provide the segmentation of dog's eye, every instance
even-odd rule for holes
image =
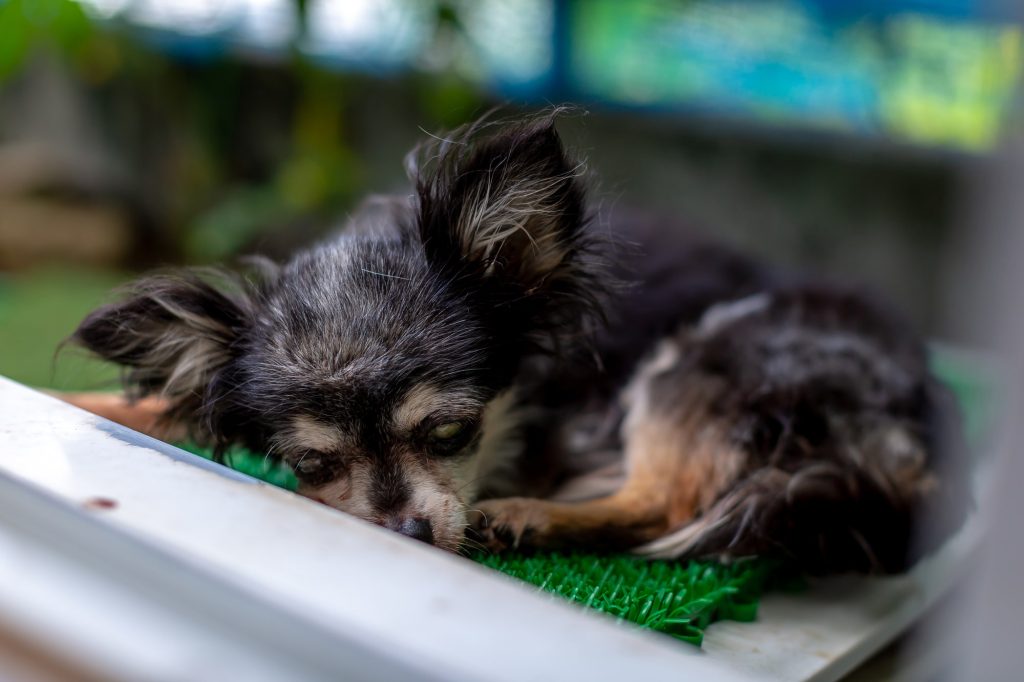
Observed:
[[[433,424],[426,432],[426,441],[431,450],[438,455],[445,455],[454,454],[464,449],[473,438],[476,432],[474,420],[460,420]]]
[[[318,451],[310,450],[300,455],[294,462],[292,467],[297,477],[305,483],[312,485],[327,483],[335,479],[340,468],[336,459]]]
[[[463,433],[466,425],[462,422],[455,422],[450,422],[438,425],[431,429],[430,434],[431,439],[441,441],[448,441],[456,438]]]
[[[317,454],[306,454],[296,464],[295,468],[298,473],[305,474],[314,474],[324,467],[324,463],[322,457]]]

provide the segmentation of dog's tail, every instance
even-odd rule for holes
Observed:
[[[909,480],[874,466],[848,466],[841,462],[819,461],[791,470],[766,465],[743,477],[696,519],[660,538],[634,550],[651,558],[689,559],[712,558],[725,561],[750,556],[770,556],[789,561],[811,575],[848,571],[868,573],[891,573],[904,571],[933,549],[962,525],[969,505],[965,489],[967,481],[932,471]],[[891,431],[886,434],[891,444],[902,438]]]
[[[662,538],[636,549],[638,553],[654,558],[713,558],[724,561],[754,555],[781,556],[791,559],[805,571],[816,573],[855,569],[867,572],[888,572],[901,570],[906,562],[900,555],[910,541],[909,514],[902,510],[896,514],[888,502],[875,515],[854,478],[830,464],[824,463],[794,473],[771,467],[760,469],[741,481],[697,519]]]

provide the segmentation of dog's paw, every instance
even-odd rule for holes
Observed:
[[[542,545],[550,524],[550,520],[546,503],[541,500],[525,498],[506,498],[485,501],[478,503],[471,520],[477,538],[489,551],[498,552]]]

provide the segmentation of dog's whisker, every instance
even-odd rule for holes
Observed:
[[[363,272],[386,278],[402,280],[408,281],[412,281],[412,278],[386,273],[374,271],[366,268],[360,268]]]

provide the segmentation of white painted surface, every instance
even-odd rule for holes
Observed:
[[[104,662],[104,671],[128,679],[196,679],[196,670],[246,672],[246,679],[392,678],[502,680],[558,679],[615,680],[631,679],[772,680],[836,679],[897,634],[948,586],[964,546],[953,546],[906,578],[831,582],[796,597],[773,595],[764,600],[760,623],[718,623],[709,630],[704,653],[664,636],[642,632],[537,593],[487,569],[211,464],[0,378],[0,473],[10,476],[1,485],[30,488],[0,503],[0,619],[67,653]],[[86,510],[80,505],[96,496],[116,501],[114,509]],[[88,548],[110,545],[109,555],[91,562]],[[89,538],[76,554],[67,536]]]
[[[910,575],[868,579],[851,577],[833,578],[817,582],[808,592],[797,595],[769,594],[762,599],[758,622],[748,624],[723,622],[710,626],[703,647],[713,659],[728,660],[731,668],[749,673],[752,678],[766,680],[835,680],[850,672],[900,634],[948,590],[960,571],[969,549],[975,545],[972,532],[959,537],[944,551],[920,564]]]

